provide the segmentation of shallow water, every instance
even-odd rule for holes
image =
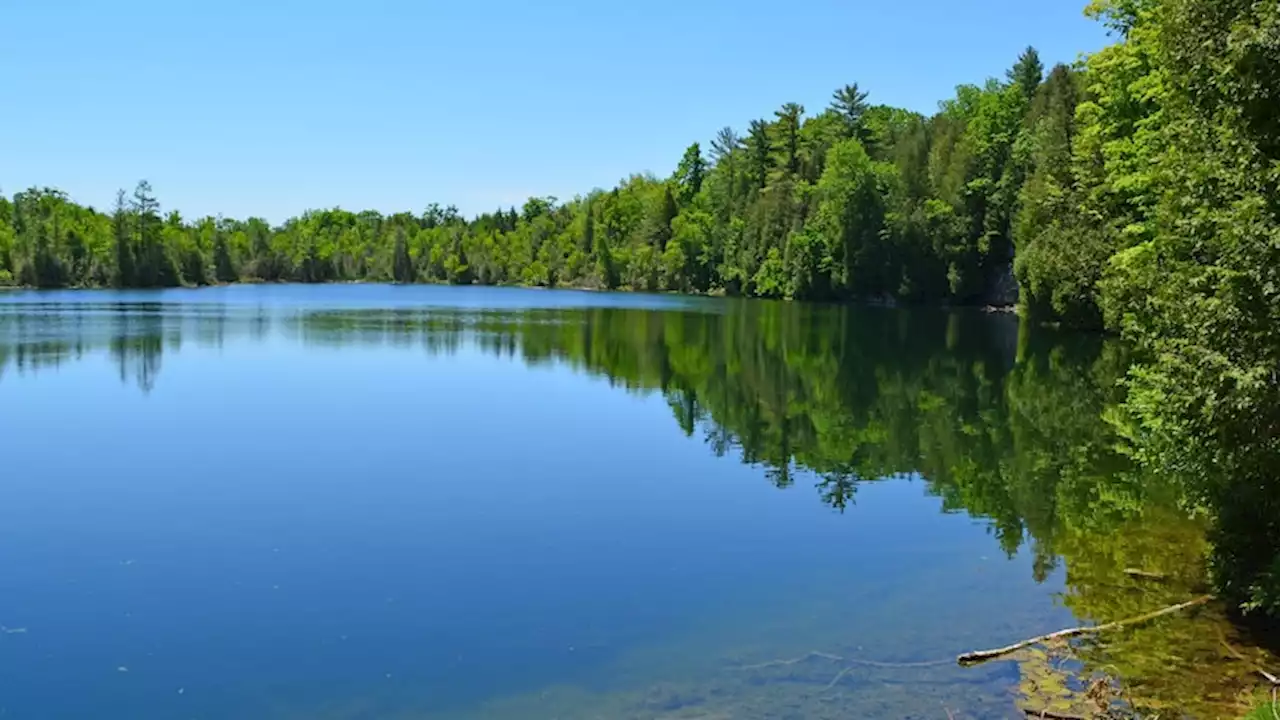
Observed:
[[[1024,717],[1023,710],[1079,703],[1071,691],[1045,686],[1103,668],[1124,678],[1132,705],[1228,718],[1249,688],[1250,664],[1264,657],[1212,607],[1086,645],[1065,665],[1031,654],[962,670],[953,656],[1082,622],[1115,620],[1186,599],[1203,588],[1203,524],[1176,511],[1168,492],[1134,473],[1114,451],[1102,417],[1125,361],[1123,349],[1096,338],[1027,331],[1011,316],[516,289],[360,286],[264,286],[146,292],[13,293],[0,296],[0,567],[0,717],[9,718],[895,718]],[[1167,576],[1157,584],[1123,572],[1135,567]]]

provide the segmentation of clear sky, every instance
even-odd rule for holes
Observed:
[[[821,110],[835,87],[855,81],[876,101],[930,113],[958,84],[1001,75],[1028,43],[1038,48],[1046,66],[1098,49],[1108,41],[1101,27],[1082,16],[1083,0],[807,0],[803,2],[652,0],[646,2],[489,0],[12,0],[4,4],[5,39],[0,44],[4,97],[0,120],[0,186],[6,194],[34,185],[59,187],[81,202],[106,208],[118,189],[149,178],[165,208],[193,215],[263,216],[275,222],[315,206],[418,212],[432,201],[456,205],[467,215],[544,194],[566,199],[642,170],[668,175],[690,141],[706,142],[725,124],[740,129],[791,100]]]

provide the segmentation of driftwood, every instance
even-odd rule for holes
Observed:
[[[1074,627],[1035,637],[1001,648],[966,653],[958,657],[958,663],[963,666],[971,666],[1004,656],[1021,649],[1046,642],[1089,634],[1094,634],[1144,622],[1206,603],[1213,597],[1206,595],[1189,601],[1131,618],[1095,626]]]
[[[1153,572],[1135,568],[1127,568],[1123,570],[1123,574],[1136,578],[1154,580],[1163,580],[1167,579],[1167,575],[1157,572]]]

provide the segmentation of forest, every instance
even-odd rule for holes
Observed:
[[[419,214],[313,210],[274,226],[262,218],[187,217],[164,209],[145,180],[104,211],[80,205],[56,189],[32,188],[0,201],[0,283],[40,287],[158,287],[251,281],[325,282],[354,280],[572,286],[826,300],[889,300],[1022,305],[1035,318],[1090,328],[1121,325],[1150,259],[1144,251],[1164,248],[1162,237],[1231,221],[1200,217],[1195,210],[1247,189],[1203,181],[1216,165],[1236,184],[1267,183],[1275,129],[1265,109],[1275,88],[1267,61],[1274,18],[1248,4],[1184,0],[1102,0],[1086,10],[1114,31],[1118,42],[1070,66],[1045,67],[1029,47],[1001,78],[961,87],[931,116],[874,103],[856,83],[834,90],[829,106],[812,113],[792,101],[738,130],[722,128],[707,147],[692,142],[666,178],[643,173],[563,202],[553,197],[532,197],[523,205],[464,219],[455,208],[432,204]],[[1219,42],[1187,57],[1179,35],[1216,33]],[[1229,119],[1230,138],[1199,137],[1190,126],[1215,128]],[[1262,206],[1232,219],[1242,227],[1268,219]],[[1178,183],[1196,183],[1200,194],[1177,192]],[[1217,26],[1216,17],[1238,17],[1230,29]]]
[[[1242,0],[1095,0],[1084,10],[1111,30],[1114,43],[1071,64],[1045,68],[1032,47],[1014,59],[1003,77],[959,87],[931,116],[877,104],[855,83],[835,90],[829,106],[814,112],[790,102],[745,127],[721,129],[707,147],[691,143],[666,177],[639,174],[566,201],[545,196],[468,219],[452,208],[432,205],[418,215],[317,209],[275,226],[261,219],[187,218],[163,208],[145,180],[105,210],[82,206],[55,189],[30,189],[0,200],[0,283],[39,287],[158,287],[252,281],[328,282],[353,280],[573,286],[814,300],[1018,305],[1029,320],[1118,333],[1132,346],[1122,402],[1106,407],[1129,455],[1153,473],[1182,480],[1189,504],[1216,517],[1214,572],[1222,591],[1247,610],[1280,611],[1280,491],[1280,135],[1280,5]]]

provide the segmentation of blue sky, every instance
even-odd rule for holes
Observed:
[[[876,101],[929,112],[959,84],[1001,75],[1025,45],[1036,45],[1047,65],[1098,49],[1108,41],[1101,27],[1082,16],[1083,0],[934,0],[765,2],[761,0],[619,2],[484,0],[444,3],[427,0],[16,0],[5,5],[6,40],[0,44],[6,102],[0,116],[0,187],[7,194],[32,185],[58,186],[80,202],[107,207],[118,189],[149,178],[164,207],[188,215],[263,216],[275,222],[314,207],[419,211],[432,201],[456,205],[467,214],[522,202],[529,195],[573,196],[639,171],[669,174],[690,141],[706,142],[723,125],[739,128],[792,100],[818,111],[836,86],[855,81]]]

